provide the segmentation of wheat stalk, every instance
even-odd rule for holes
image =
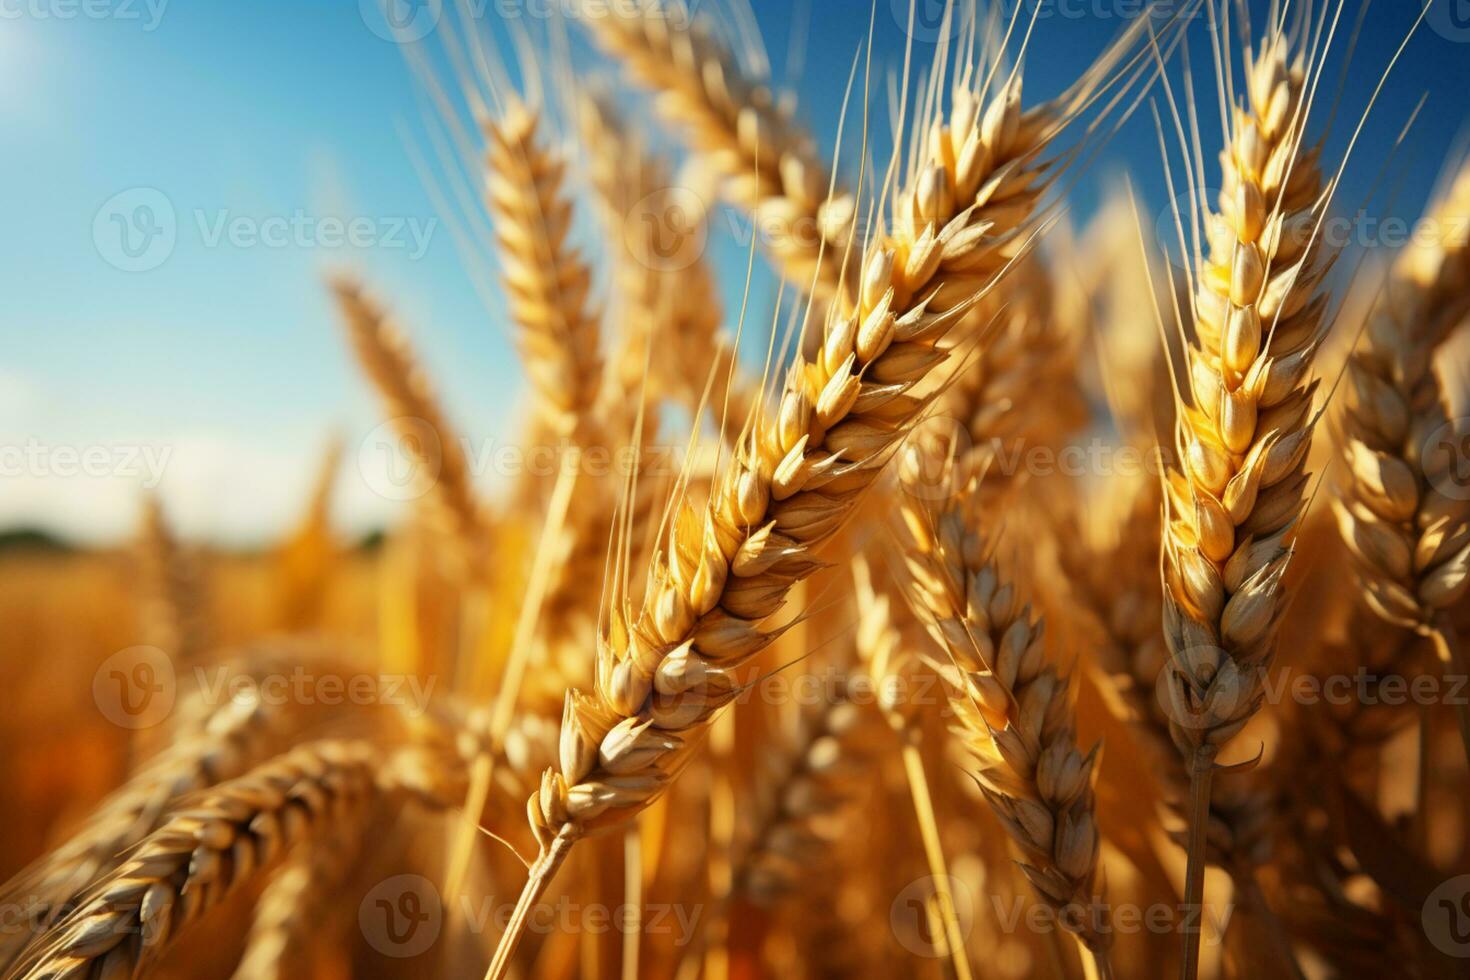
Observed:
[[[1110,975],[1107,951],[1112,937],[1096,877],[1100,835],[1096,824],[1092,784],[1097,748],[1084,755],[1078,748],[1067,677],[1048,663],[1042,644],[1043,627],[1013,585],[1002,578],[980,525],[978,489],[962,463],[949,469],[951,492],[941,494],[920,475],[935,464],[916,445],[901,469],[906,491],[900,507],[910,541],[904,552],[911,575],[909,592],[913,608],[950,661],[940,665],[954,719],[952,730],[973,759],[974,774],[990,807],[1026,856],[1021,868],[1041,898],[1088,950],[1102,976]]]
[[[854,595],[858,618],[854,647],[876,694],[877,705],[889,726],[899,737],[906,778],[930,873],[940,905],[939,914],[957,980],[967,980],[971,975],[969,960],[959,926],[949,871],[920,747],[922,735],[920,708],[908,698],[908,686],[915,684],[921,660],[900,625],[907,608],[894,609],[888,595],[876,592],[866,561],[860,556],[853,561]]]
[[[850,196],[841,192],[829,196],[829,178],[809,136],[796,127],[787,108],[768,87],[749,79],[704,23],[692,22],[682,6],[655,0],[631,0],[581,17],[597,38],[646,87],[656,94],[659,111],[680,127],[705,164],[722,178],[726,196],[749,212],[782,274],[798,287],[822,297],[834,295],[845,278],[847,291],[856,287],[856,268],[843,271],[854,204]]]
[[[539,397],[544,416],[563,436],[577,433],[588,423],[588,411],[597,401],[601,370],[597,319],[587,308],[592,271],[567,241],[574,210],[562,187],[565,164],[559,155],[542,146],[538,137],[539,113],[517,100],[511,100],[498,118],[483,125],[487,141],[486,193],[500,247],[502,278],[525,368]]]
[[[462,443],[444,415],[404,333],[389,318],[381,306],[371,299],[354,279],[340,275],[330,282],[352,347],[360,365],[377,390],[390,421],[398,431],[405,449],[417,454],[416,465],[432,482],[426,498],[432,522],[448,543],[455,570],[472,577],[483,573],[488,534],[476,497]]]

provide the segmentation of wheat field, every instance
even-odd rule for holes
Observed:
[[[358,447],[325,445],[290,533],[250,553],[180,534],[164,493],[141,493],[132,541],[86,550],[16,533],[0,546],[0,630],[7,634],[0,732],[0,978],[144,977],[931,978],[1443,978],[1470,975],[1470,598],[1470,155],[1453,151],[1403,243],[1343,241],[1349,174],[1392,214],[1393,164],[1432,122],[1406,117],[1392,147],[1359,138],[1435,3],[1404,2],[1400,36],[1370,36],[1358,0],[1152,0],[1108,27],[1109,40],[1043,100],[1027,82],[1049,27],[1035,2],[852,7],[877,33],[925,17],[934,39],[880,65],[870,44],[849,53],[839,140],[818,139],[798,96],[762,71],[743,4],[688,10],[671,0],[570,4],[551,27],[497,47],[461,3],[446,4],[436,32],[402,46],[430,125],[426,159],[472,270],[499,299],[524,379],[515,472],[493,486],[425,361],[426,337],[368,272],[344,265],[323,276],[342,350],[375,400],[397,461],[396,520],[364,541],[345,534],[332,504]],[[1118,138],[1149,140],[1156,166],[1115,174],[1095,203],[1079,191]],[[734,268],[708,248],[729,213],[755,229]],[[781,284],[771,304],[749,289],[757,267]],[[603,53],[596,67],[568,54],[573,33]]]

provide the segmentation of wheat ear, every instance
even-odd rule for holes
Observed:
[[[426,498],[431,520],[450,545],[455,570],[471,576],[483,574],[487,532],[470,477],[469,467],[458,433],[449,425],[405,335],[354,279],[339,275],[330,282],[352,347],[360,365],[377,390],[389,420],[402,437],[405,448],[420,455],[414,462],[434,481]]]
[[[35,944],[16,975],[27,980],[91,977],[137,977],[147,972],[181,932],[291,846],[324,828],[372,793],[374,752],[367,743],[328,741],[304,745],[238,778],[191,798],[126,856],[119,868],[87,889],[76,908]]]
[[[541,850],[487,976],[503,978],[531,910],[577,839],[594,829],[617,824],[650,804],[685,762],[716,711],[735,697],[734,671],[773,640],[763,622],[781,607],[793,585],[819,567],[813,552],[837,532],[927,403],[910,391],[946,358],[937,342],[980,300],[1030,239],[1036,223],[1022,214],[1038,200],[1028,189],[1041,178],[1036,153],[993,174],[972,154],[957,161],[936,145],[912,166],[912,184],[899,194],[901,221],[865,248],[854,308],[845,314],[830,310],[813,358],[797,353],[771,415],[757,414],[713,483],[707,508],[681,503],[653,559],[641,609],[635,613],[614,602],[599,642],[595,693],[568,692],[563,718],[560,771],[548,771],[527,809]],[[1077,85],[1062,101],[1023,115],[1014,83],[984,113],[972,112],[971,126],[1011,138],[1024,133],[1038,152],[1087,102],[1088,85]]]
[[[1096,878],[1100,841],[1092,786],[1097,748],[1083,754],[1077,746],[1075,712],[1068,695],[1068,678],[1048,662],[1042,643],[1043,628],[1015,587],[1001,576],[980,526],[980,495],[962,465],[953,468],[949,493],[914,478],[934,466],[916,446],[901,468],[906,487],[900,508],[910,541],[905,553],[911,576],[910,603],[950,661],[941,666],[954,719],[952,730],[973,759],[973,773],[991,809],[1026,856],[1022,869],[1040,897],[1089,952],[1102,976],[1111,975],[1107,952],[1112,936]]]
[[[1173,735],[1191,778],[1189,862],[1185,900],[1189,909],[1202,909],[1205,837],[1211,780],[1218,752],[1257,712],[1285,597],[1283,582],[1297,520],[1305,505],[1305,461],[1315,423],[1311,407],[1316,383],[1306,380],[1327,326],[1318,286],[1330,263],[1312,245],[1325,197],[1315,151],[1301,148],[1309,92],[1307,67],[1277,26],[1263,38],[1260,52],[1248,61],[1246,106],[1233,109],[1230,146],[1222,153],[1223,175],[1218,214],[1205,214],[1211,251],[1198,272],[1194,304],[1196,340],[1188,349],[1191,400],[1179,408],[1175,442],[1182,468],[1167,473],[1162,561],[1165,584],[1164,632],[1171,652],[1167,682]],[[1185,937],[1184,977],[1197,973],[1198,935]]]
[[[261,892],[254,909],[244,948],[232,980],[278,980],[302,974],[311,960],[312,943],[321,941],[321,922],[315,911],[328,907],[359,855],[364,829],[362,825],[364,814],[346,812],[330,834],[294,850]]]
[[[753,834],[735,866],[733,880],[736,891],[759,906],[770,907],[797,892],[833,860],[832,850],[844,818],[851,816],[858,798],[856,776],[861,769],[857,744],[863,722],[859,707],[851,701],[844,680],[824,687],[822,703],[803,710],[783,729],[758,783],[757,820]]]
[[[829,199],[829,178],[810,137],[796,126],[787,109],[769,88],[746,77],[732,56],[703,23],[693,23],[681,5],[651,0],[633,0],[581,18],[598,39],[643,85],[656,94],[660,111],[680,128],[706,165],[723,179],[726,196],[750,213],[781,273],[799,288],[823,297],[835,294],[844,278],[843,265],[853,210],[852,198],[841,191]],[[856,287],[856,270],[845,275],[848,291]]]
[[[484,124],[487,144],[486,192],[500,248],[502,278],[523,359],[546,418],[562,435],[572,435],[587,425],[589,411],[597,400],[601,373],[598,322],[587,306],[592,272],[568,241],[574,209],[561,188],[566,165],[559,155],[542,146],[538,134],[540,113],[513,99],[496,120]]]
[[[126,784],[104,800],[66,842],[19,873],[0,890],[0,903],[29,910],[35,924],[47,926],[68,910],[87,885],[116,866],[126,850],[159,826],[165,812],[180,796],[231,779],[274,753],[290,724],[289,715],[253,699],[233,699],[213,711],[198,732],[182,733]],[[19,950],[15,942],[0,948],[0,966],[9,961]]]
[[[638,136],[631,133],[604,93],[588,92],[579,98],[578,112],[582,141],[590,157],[589,168],[603,206],[608,237],[616,243],[623,354],[614,360],[613,374],[623,392],[639,392],[647,365],[652,394],[672,397],[691,411],[709,410],[716,423],[747,418],[753,406],[749,381],[740,373],[733,344],[721,329],[720,303],[715,281],[704,256],[697,252],[706,242],[708,218],[700,196],[674,185],[665,160],[651,154]]]
[[[294,530],[278,550],[276,558],[278,578],[276,588],[279,621],[285,629],[299,631],[318,625],[338,551],[338,545],[332,527],[332,498],[343,459],[344,447],[341,438],[330,439],[320,458],[307,504]]]
[[[203,584],[196,560],[177,539],[158,496],[151,493],[145,497],[137,550],[140,584],[140,611],[144,641],[164,651],[181,663],[193,663],[209,645],[209,630],[203,599]]]
[[[1470,163],[1458,170],[1447,193],[1426,216],[1425,229],[1398,259],[1362,345],[1349,357],[1347,406],[1342,414],[1340,439],[1345,473],[1333,502],[1342,535],[1353,558],[1367,604],[1384,619],[1432,637],[1446,665],[1460,674],[1466,671],[1445,611],[1464,595],[1470,579],[1470,503],[1455,467],[1463,465],[1458,446],[1466,431],[1463,420],[1452,423],[1432,364],[1435,352],[1452,329],[1470,313]],[[1456,706],[1467,754],[1470,758],[1470,717],[1464,704]]]

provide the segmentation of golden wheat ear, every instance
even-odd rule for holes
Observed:
[[[1043,646],[1043,625],[1015,586],[1004,579],[992,557],[993,543],[981,528],[982,503],[976,481],[958,464],[935,457],[936,449],[914,445],[901,468],[903,525],[907,528],[908,597],[917,617],[926,625],[948,662],[938,664],[954,720],[950,728],[970,757],[970,769],[992,811],[1025,856],[1021,867],[1042,902],[1056,911],[1091,956],[1102,976],[1111,976],[1107,952],[1113,937],[1098,878],[1099,834],[1092,786],[1098,749],[1079,750],[1069,677],[1049,662]],[[939,486],[921,476],[950,466],[949,482]]]
[[[406,336],[353,276],[338,273],[329,280],[350,344],[360,366],[376,389],[388,420],[406,450],[414,454],[418,472],[432,480],[424,499],[431,522],[447,547],[451,570],[471,581],[484,574],[488,534],[459,434],[448,422]]]
[[[1346,404],[1340,416],[1344,472],[1335,504],[1343,537],[1354,557],[1367,601],[1385,619],[1413,629],[1433,630],[1435,616],[1458,600],[1470,579],[1470,504],[1441,489],[1452,484],[1456,427],[1450,421],[1443,391],[1433,368],[1434,355],[1451,331],[1470,311],[1470,165],[1455,166],[1449,190],[1421,219],[1422,234],[1399,256],[1361,343],[1348,362]]]
[[[590,161],[588,168],[601,201],[607,238],[614,254],[619,352],[611,367],[609,407],[646,387],[648,399],[668,399],[698,415],[707,409],[721,430],[737,432],[750,413],[755,392],[738,363],[733,342],[721,329],[719,294],[704,250],[708,240],[708,203],[704,194],[672,174],[667,160],[652,153],[615,108],[608,93],[592,89],[578,97],[579,130]],[[671,228],[675,233],[671,242],[664,233]]]
[[[854,213],[852,196],[836,188],[811,139],[791,118],[788,101],[778,98],[767,86],[750,78],[706,23],[693,21],[681,4],[651,0],[631,0],[582,17],[584,24],[642,85],[655,94],[660,111],[679,128],[705,164],[721,176],[726,195],[750,214],[779,270],[794,286],[822,297],[833,296],[843,283],[855,284],[856,270],[843,268],[846,258],[857,258],[846,246]]]
[[[165,652],[182,664],[195,662],[210,645],[210,630],[199,558],[177,539],[160,497],[151,492],[144,499],[136,549],[139,577],[140,613],[143,641]]]
[[[590,411],[597,402],[602,370],[598,321],[589,306],[592,272],[569,242],[574,207],[562,187],[566,164],[561,156],[547,147],[539,133],[542,120],[539,110],[511,98],[497,116],[483,125],[488,144],[486,194],[500,248],[501,274],[524,363],[547,419],[560,433],[585,438],[587,427],[596,428]]]

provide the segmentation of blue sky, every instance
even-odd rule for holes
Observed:
[[[169,451],[159,487],[189,533],[241,543],[277,533],[301,503],[318,449],[335,428],[347,435],[350,454],[378,419],[372,399],[350,365],[321,281],[323,269],[344,264],[364,271],[409,327],[455,421],[475,440],[511,437],[522,381],[498,301],[484,303],[465,264],[414,163],[412,147],[428,154],[413,78],[397,45],[375,34],[374,0],[0,0],[0,337],[0,446],[10,447],[0,479],[0,527],[29,523],[92,540],[115,538],[130,528],[146,466],[104,476],[62,476],[56,464],[17,463],[16,447],[71,448],[148,446]],[[1396,157],[1389,179],[1401,190],[1394,212],[1416,215],[1444,156],[1461,136],[1470,81],[1470,22],[1446,4],[1412,42],[1364,134],[1340,201],[1356,203],[1378,174],[1385,152],[1422,93],[1429,99],[1407,151]],[[803,117],[830,147],[850,64],[866,35],[869,6],[847,0],[810,0],[808,19],[784,0],[752,0],[777,80],[788,79],[791,37],[805,38],[799,81]],[[1027,67],[1028,95],[1051,94],[1118,29],[1138,0],[1048,0]],[[1344,117],[1354,117],[1417,10],[1406,0],[1376,0],[1343,92]],[[1110,175],[1126,167],[1159,207],[1164,200],[1152,122],[1142,112],[1110,147],[1074,197],[1083,216]],[[462,0],[485,12],[481,25],[508,59],[515,30],[543,39],[552,23],[537,15],[567,0]],[[875,58],[896,68],[905,44],[901,0],[877,0]],[[121,231],[142,237],[150,217],[139,204],[174,214],[172,247],[131,257],[121,250]],[[346,523],[365,528],[393,511],[358,478],[342,481]],[[713,254],[724,292],[737,300],[746,261],[739,242],[721,238]],[[333,246],[333,221],[357,219],[357,245]],[[1193,36],[1196,71],[1209,81],[1202,23]],[[755,309],[768,308],[774,292],[768,276],[757,284]],[[595,57],[574,32],[572,57],[581,66]],[[923,36],[913,50],[922,64],[934,50]],[[1331,144],[1341,148],[1351,130],[1340,120]],[[1203,89],[1207,142],[1214,95]],[[279,242],[240,237],[251,232],[283,234]],[[1345,15],[1338,48],[1343,48],[1356,7]]]

